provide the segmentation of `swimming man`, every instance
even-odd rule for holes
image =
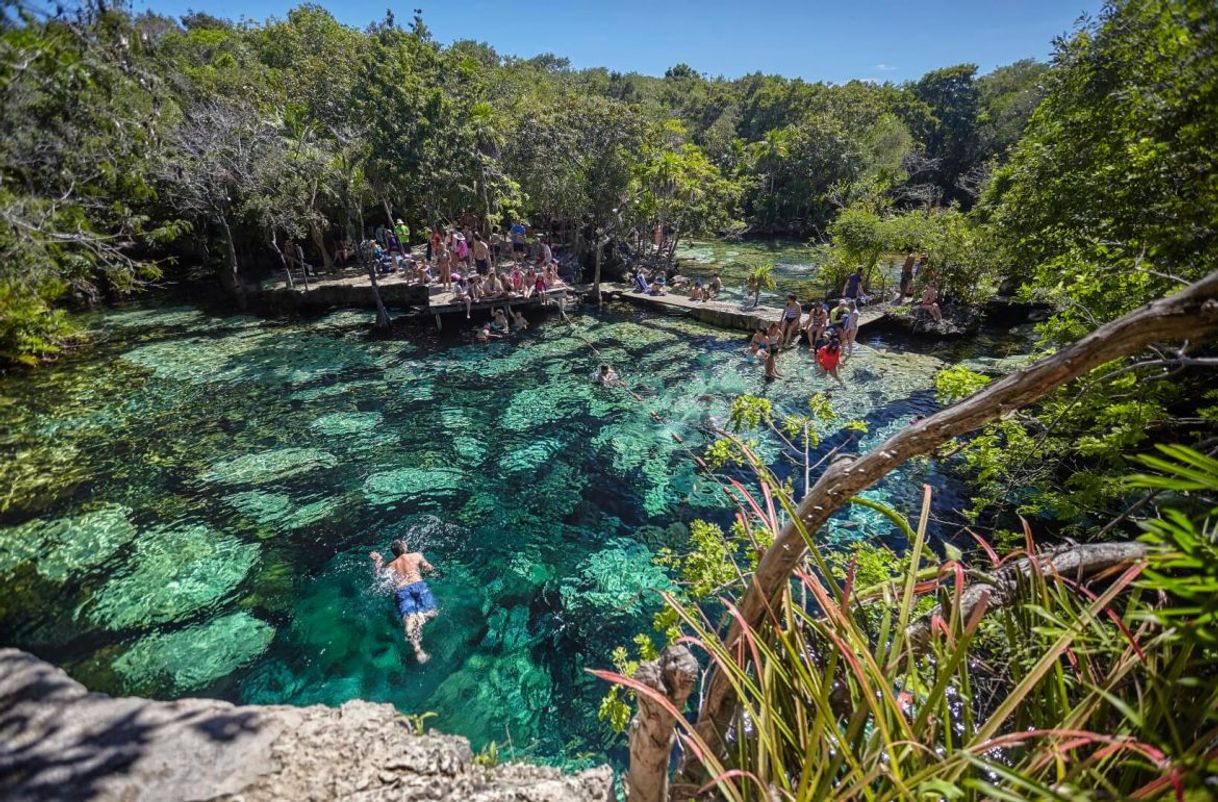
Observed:
[[[438,613],[435,601],[427,584],[422,578],[422,572],[435,572],[434,568],[420,552],[409,552],[405,543],[399,539],[391,543],[391,550],[395,558],[386,564],[381,554],[375,551],[370,553],[376,573],[385,572],[392,576],[395,583],[395,602],[402,618],[406,638],[413,648],[418,661],[423,664],[429,660],[429,655],[421,648],[421,637],[423,625]]]

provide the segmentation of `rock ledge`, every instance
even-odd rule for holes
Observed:
[[[476,802],[594,802],[613,800],[611,771],[606,765],[571,776],[550,768],[509,763],[491,768],[475,765],[467,739],[432,732],[414,736],[391,705],[352,701],[340,707],[240,706],[203,698],[161,702],[131,697],[117,698],[90,692],[59,669],[17,649],[0,649],[0,785],[5,800],[226,800],[248,802],[267,800],[444,800]]]

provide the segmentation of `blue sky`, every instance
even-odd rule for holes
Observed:
[[[1080,14],[1097,14],[1101,0],[863,0],[827,1],[723,0],[616,0],[612,2],[518,2],[474,0],[419,0],[399,6],[386,0],[320,0],[342,22],[359,27],[382,17],[389,6],[401,24],[408,23],[414,7],[422,7],[425,22],[441,42],[470,38],[491,44],[499,53],[527,57],[548,51],[569,58],[575,68],[599,66],[660,76],[672,64],[684,62],[704,73],[734,77],[756,71],[835,82],[858,79],[901,81],[916,78],[930,69],[965,62],[977,63],[983,72],[1025,57],[1047,58],[1054,36],[1071,30]],[[191,9],[233,19],[281,16],[298,3],[287,0],[133,0],[134,7],[177,17]]]

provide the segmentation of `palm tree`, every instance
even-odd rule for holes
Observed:
[[[749,272],[748,277],[749,284],[753,290],[753,306],[756,307],[759,303],[759,296],[762,288],[771,289],[775,286],[775,280],[773,276],[774,265],[759,265],[755,267]]]

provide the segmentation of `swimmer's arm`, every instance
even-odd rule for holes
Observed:
[[[373,563],[374,568],[374,572],[379,573],[383,572],[386,568],[384,564],[382,555],[378,552],[374,551],[369,555]]]
[[[435,573],[436,571],[435,567],[431,564],[424,558],[420,560],[419,565],[421,572],[431,573]]]

